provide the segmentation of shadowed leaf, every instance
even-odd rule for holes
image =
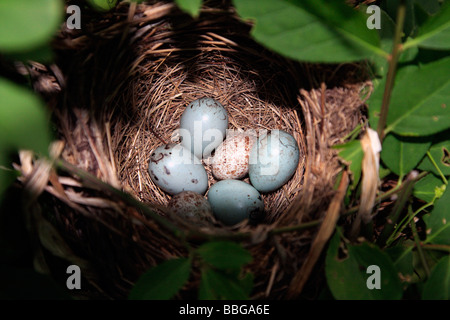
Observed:
[[[441,244],[446,245],[450,245],[450,212],[449,208],[450,198],[450,188],[447,186],[446,190],[440,199],[437,200],[433,209],[431,213],[423,217],[426,224],[427,230],[427,236],[426,243]]]
[[[216,242],[209,242],[204,244],[197,249],[197,251],[200,255],[204,261],[219,269],[240,269],[244,265],[248,263],[252,260],[251,254],[240,245],[233,242],[218,241]]]
[[[395,267],[387,254],[377,247],[369,244],[365,242],[360,245],[347,245],[348,255],[340,260],[339,255],[340,236],[337,232],[330,242],[326,258],[326,274],[328,286],[336,299],[378,300],[399,299],[402,297],[403,291]],[[368,267],[373,265],[379,267],[380,273],[380,289],[372,289],[368,288],[367,282],[371,274],[367,273]]]
[[[240,280],[222,272],[207,268],[208,269],[203,270],[199,290],[199,299],[204,300],[243,300],[248,299],[248,288],[251,287],[248,282],[252,282],[252,278],[247,276]]]
[[[439,140],[435,141],[429,150],[430,155],[433,160],[433,162],[428,155],[426,156],[419,165],[418,168],[422,170],[433,172],[435,175],[439,176],[441,173],[446,176],[450,175],[450,156],[449,158],[450,150],[450,139],[448,139],[448,135],[450,131],[446,130],[448,131],[441,133]],[[436,166],[432,163],[435,162]]]
[[[190,260],[186,258],[179,258],[177,259],[168,260],[151,269],[141,276],[131,291],[129,297],[132,300],[164,300],[171,299],[182,287],[187,281],[189,277],[191,265]]]
[[[429,279],[425,282],[422,293],[422,299],[427,300],[450,300],[450,256],[446,256],[439,261],[434,267],[431,272]]]
[[[344,1],[305,0],[301,1],[273,0],[260,0],[256,6],[254,0],[234,0],[235,7],[243,19],[253,20],[255,24],[252,30],[252,34],[256,41],[281,54],[293,59],[316,62],[342,62],[360,60],[378,55],[385,56],[385,52],[380,49],[380,43],[377,31],[368,29],[366,24],[367,16],[363,13],[353,9],[345,4]]]

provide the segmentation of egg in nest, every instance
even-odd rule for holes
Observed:
[[[195,192],[191,191],[183,191],[173,196],[171,200],[169,201],[168,206],[172,213],[180,217],[185,218],[189,220],[197,220],[211,222],[213,221],[212,209],[207,199],[203,196]]]
[[[219,180],[232,179],[242,179],[248,174],[249,168],[249,158],[252,147],[257,140],[256,136],[251,133],[235,133],[237,134],[229,135],[216,150],[213,158],[211,167],[214,177]]]

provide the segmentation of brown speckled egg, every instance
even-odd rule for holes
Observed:
[[[248,174],[249,166],[249,156],[251,148],[256,141],[256,136],[249,133],[237,133],[226,138],[218,148],[216,149],[215,154],[212,160],[212,172],[215,178],[219,180],[232,179],[239,179],[243,178]]]
[[[181,217],[193,220],[210,221],[213,219],[211,206],[208,201],[204,196],[192,191],[183,191],[173,196],[168,205],[169,209],[175,214]]]

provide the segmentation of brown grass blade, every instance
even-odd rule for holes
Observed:
[[[315,265],[324,247],[333,233],[339,217],[342,202],[349,183],[348,173],[344,170],[338,189],[329,206],[323,222],[311,246],[311,248],[305,261],[300,270],[298,270],[291,283],[287,291],[286,298],[289,299],[294,299],[299,296]]]

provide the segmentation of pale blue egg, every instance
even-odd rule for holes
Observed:
[[[295,172],[299,163],[300,153],[297,142],[293,136],[286,132],[281,130],[272,130],[270,133],[262,135],[253,146],[249,158],[249,177],[252,185],[260,192],[271,192],[276,190],[288,182]]]
[[[152,181],[163,190],[169,194],[174,195],[184,191],[192,191],[201,194],[206,192],[208,185],[208,179],[206,171],[200,160],[191,153],[190,151],[179,144],[168,144],[157,147],[151,154],[148,169]]]
[[[257,222],[261,220],[264,214],[264,203],[259,192],[249,184],[242,181],[229,179],[230,180],[222,180],[214,184],[208,191],[208,200],[212,208],[213,213],[217,220],[221,221],[226,225],[233,225],[242,221],[247,218],[252,222]]]
[[[182,115],[180,121],[180,128],[179,132],[182,139],[181,144],[190,150],[194,155],[200,159],[203,157],[208,157],[214,149],[220,145],[224,139],[226,134],[226,130],[228,126],[228,115],[221,103],[211,98],[206,97],[195,100],[187,106]]]

